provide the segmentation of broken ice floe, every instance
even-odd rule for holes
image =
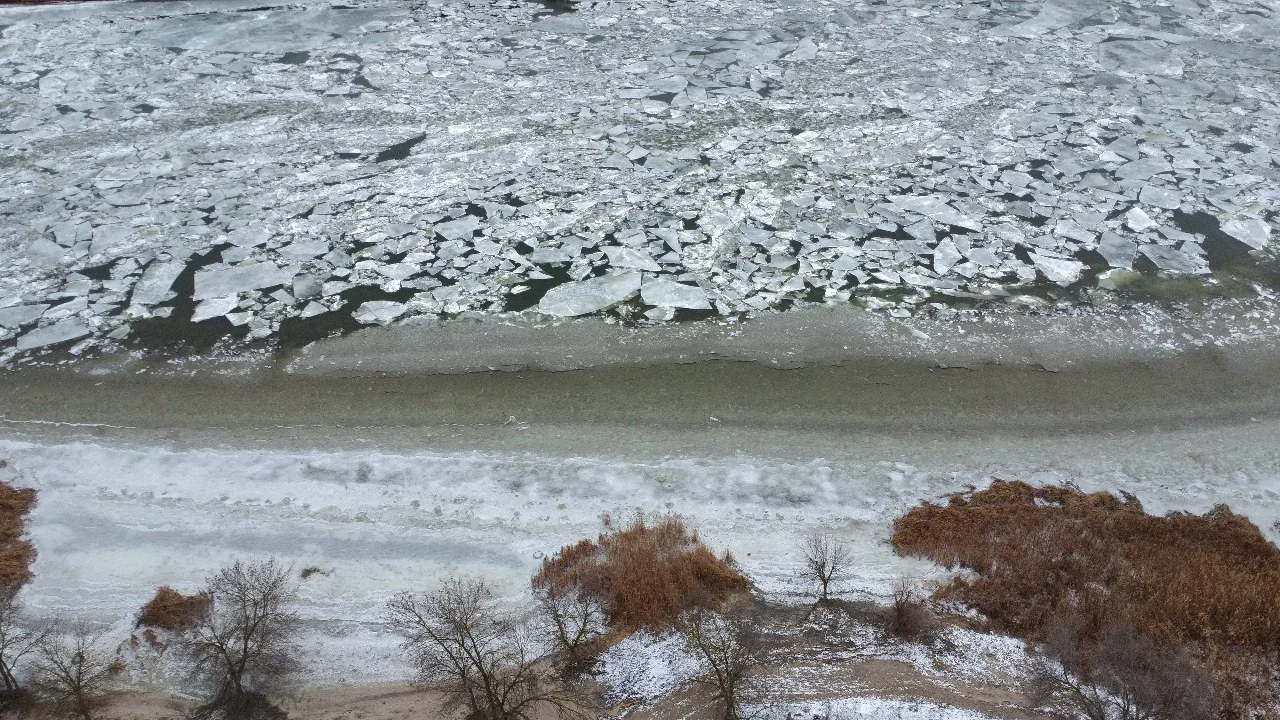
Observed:
[[[8,102],[1,124],[0,243],[0,353],[127,338],[138,321],[210,323],[221,317],[253,338],[270,338],[291,321],[293,338],[332,327],[388,323],[419,315],[523,310],[567,317],[604,311],[641,323],[672,320],[680,309],[746,316],[808,303],[860,302],[895,314],[950,313],[993,301],[1025,306],[1094,302],[1120,287],[1114,270],[1216,283],[1239,262],[1276,263],[1280,167],[1275,23],[1236,0],[1214,6],[1045,2],[1026,9],[966,1],[943,7],[851,5],[836,10],[813,0],[797,0],[766,14],[739,0],[675,6],[580,3],[575,13],[545,17],[525,3],[405,5],[371,0],[359,8],[278,6],[243,15],[214,5],[167,7],[163,16],[122,4],[108,16],[69,6],[0,10],[0,77]]]
[[[549,315],[568,317],[588,314],[611,307],[634,295],[641,288],[641,275],[637,272],[626,272],[618,274],[563,284],[552,289],[544,295],[538,306],[540,311]]]

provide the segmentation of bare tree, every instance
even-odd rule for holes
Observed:
[[[422,681],[443,684],[447,698],[444,711],[464,706],[476,720],[530,720],[540,708],[553,708],[561,717],[586,718],[581,699],[553,680],[548,663],[538,661],[528,627],[516,618],[495,608],[491,591],[483,580],[448,578],[436,592],[419,594],[401,593],[388,602],[387,622],[407,638],[403,644]]]
[[[3,592],[0,596],[0,678],[3,682],[3,690],[0,694],[0,710],[8,708],[11,704],[20,700],[23,689],[19,683],[15,674],[16,666],[21,660],[35,649],[50,631],[49,624],[31,624],[24,619],[22,607],[13,594]]]
[[[847,573],[851,557],[850,549],[846,543],[826,533],[818,532],[807,537],[803,547],[805,558],[805,576],[820,585],[820,598],[824,600],[828,598],[830,584]]]
[[[589,668],[593,661],[591,650],[592,644],[602,636],[606,628],[604,607],[596,599],[586,596],[574,589],[552,589],[535,590],[546,631],[552,643],[563,657],[562,668],[564,675],[569,676],[581,673]]]
[[[113,654],[100,647],[103,634],[102,630],[88,623],[78,622],[68,626],[55,626],[43,635],[37,645],[33,667],[34,685],[40,693],[84,720],[93,720],[94,712],[108,691],[111,680],[123,671],[123,666]]]
[[[267,693],[280,691],[283,680],[297,669],[298,648],[295,640],[300,620],[288,607],[296,599],[297,587],[292,580],[292,570],[272,558],[265,561],[253,562],[236,561],[208,579],[204,592],[211,600],[208,609],[187,633],[187,646],[196,664],[197,672],[210,682],[215,692],[211,706],[231,716],[270,713]]]
[[[723,720],[742,720],[741,708],[747,676],[762,661],[759,637],[750,621],[743,613],[722,614],[699,608],[688,612],[682,617],[681,629],[685,637],[687,649],[701,659],[709,670],[698,679],[715,690],[717,700],[723,703]]]
[[[907,640],[930,641],[936,637],[938,626],[937,620],[933,613],[923,600],[917,586],[905,577],[895,581],[888,621],[888,630],[897,637]]]
[[[1163,649],[1128,625],[1116,625],[1106,628],[1095,638],[1084,637],[1079,621],[1065,620],[1050,633],[1042,648],[1045,655],[1033,681],[1033,700],[1037,706],[1055,708],[1061,717],[1088,720],[1192,720],[1215,716],[1219,705],[1213,680],[1194,660],[1185,648]]]

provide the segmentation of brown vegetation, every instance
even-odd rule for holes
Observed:
[[[1035,488],[1022,482],[997,481],[987,490],[953,495],[946,506],[926,504],[909,511],[894,524],[892,544],[900,554],[928,557],[942,564],[974,570],[976,578],[957,577],[934,596],[960,601],[984,613],[999,628],[1041,642],[1068,617],[1079,624],[1082,638],[1096,638],[1115,626],[1128,626],[1168,651],[1190,648],[1216,677],[1228,714],[1275,701],[1274,690],[1258,672],[1280,660],[1280,551],[1250,522],[1221,504],[1203,516],[1175,513],[1163,517],[1148,515],[1135,497],[1125,494],[1122,500],[1108,493],[1087,494],[1064,487]]]
[[[892,601],[888,611],[886,625],[889,632],[900,639],[919,642],[930,642],[936,637],[939,624],[933,612],[922,598],[917,588],[906,579],[900,579],[894,586]]]
[[[17,488],[0,481],[0,594],[11,598],[34,577],[30,568],[36,557],[36,551],[30,542],[22,538],[26,528],[26,518],[36,501],[36,490],[29,488]]]
[[[694,607],[715,609],[727,598],[748,588],[749,582],[734,566],[731,556],[718,557],[676,517],[667,517],[649,526],[640,516],[628,527],[568,546],[546,559],[533,579],[534,588],[555,593],[577,592],[581,597],[595,599],[604,606],[610,627],[624,631],[640,628],[661,629],[673,626],[685,610]]]
[[[192,629],[211,608],[211,600],[207,594],[199,593],[191,595],[184,595],[168,586],[160,586],[157,590],[155,596],[142,607],[136,623],[137,627],[153,627],[180,633]]]

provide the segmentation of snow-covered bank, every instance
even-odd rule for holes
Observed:
[[[799,540],[814,527],[839,532],[854,543],[858,573],[843,589],[854,596],[884,597],[898,576],[932,577],[940,571],[926,563],[898,558],[884,544],[891,518],[913,504],[1001,474],[1040,482],[1073,481],[1085,488],[1121,488],[1138,494],[1151,511],[1183,509],[1201,512],[1222,501],[1253,518],[1273,539],[1280,512],[1280,462],[1268,427],[1156,432],[1134,437],[1067,437],[1036,443],[990,437],[980,441],[980,452],[904,437],[894,452],[871,446],[835,449],[804,462],[771,455],[763,444],[750,453],[652,458],[642,435],[618,439],[608,454],[438,452],[391,452],[386,450],[181,448],[47,435],[0,440],[0,455],[9,459],[14,481],[39,488],[40,500],[32,515],[32,532],[39,554],[29,604],[106,621],[126,621],[162,582],[187,590],[230,557],[274,554],[300,568],[312,564],[330,572],[302,582],[310,665],[318,681],[381,682],[404,675],[391,637],[378,624],[381,604],[396,590],[429,586],[445,573],[484,573],[512,600],[523,594],[538,558],[638,511],[682,513],[714,547],[731,549],[763,591],[785,599],[798,599]]]

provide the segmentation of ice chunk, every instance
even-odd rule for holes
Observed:
[[[619,274],[566,283],[551,289],[542,298],[538,307],[539,311],[551,315],[568,317],[587,314],[608,308],[634,295],[641,288],[641,276],[639,272],[630,271]]]
[[[1069,259],[1052,257],[1032,252],[1031,257],[1036,268],[1049,280],[1060,285],[1070,285],[1078,280],[1085,266],[1081,262]]]
[[[933,264],[934,272],[940,276],[944,275],[948,272],[958,263],[965,258],[959,250],[952,239],[949,237],[941,241],[934,250],[933,259]]]
[[[1117,178],[1126,179],[1147,180],[1155,174],[1172,171],[1172,165],[1166,161],[1148,157],[1143,157],[1126,163],[1120,166],[1114,173]]]
[[[298,275],[293,280],[292,286],[293,292],[293,296],[299,300],[303,300],[321,296],[322,284],[320,279],[310,275]]]
[[[1142,245],[1139,251],[1148,258],[1161,270],[1174,273],[1185,274],[1192,274],[1200,272],[1202,266],[1185,253],[1167,246],[1155,244]]]
[[[27,256],[33,264],[44,266],[54,266],[60,263],[67,251],[66,249],[52,241],[44,238],[38,238],[30,243],[27,247]]]
[[[72,318],[48,326],[30,331],[18,339],[17,346],[18,351],[24,351],[61,343],[89,335],[90,331],[86,324],[78,318]]]
[[[200,322],[225,315],[235,309],[238,303],[238,298],[235,294],[226,296],[204,300],[197,305],[191,318],[191,322]]]
[[[1139,196],[1140,201],[1146,204],[1165,209],[1171,210],[1179,208],[1181,204],[1181,195],[1176,192],[1149,185],[1143,188]]]
[[[328,312],[328,308],[318,302],[312,301],[307,304],[302,310],[299,316],[304,319],[316,316]]]
[[[999,259],[993,251],[987,248],[973,248],[968,254],[968,259],[972,262],[980,266],[989,267],[997,267],[1000,263]]]
[[[278,249],[279,253],[287,259],[297,261],[307,261],[325,254],[329,252],[331,248],[327,241],[319,239],[312,239],[293,242]]]
[[[1166,43],[1145,40],[1141,41],[1114,41],[1099,44],[1099,63],[1104,71],[1122,71],[1137,74],[1157,75],[1177,78],[1183,74],[1184,63]]]
[[[1036,16],[1017,23],[996,27],[990,31],[993,35],[1011,37],[1035,37],[1071,25],[1088,18],[1106,9],[1107,4],[1098,0],[1084,0],[1077,2],[1055,2],[1051,0],[1044,4]]]
[[[698,286],[685,284],[663,279],[645,281],[640,291],[642,299],[646,304],[663,307],[709,310],[712,307],[704,290]]]
[[[991,228],[991,233],[1005,242],[1011,244],[1017,244],[1025,242],[1026,238],[1024,233],[1016,226],[1010,223],[1002,223]]]
[[[612,266],[623,268],[630,268],[656,272],[660,271],[660,267],[649,254],[627,247],[612,246],[603,248]]]
[[[1130,268],[1137,251],[1137,244],[1112,232],[1107,232],[1102,235],[1098,251],[1112,268]]]
[[[1261,220],[1256,218],[1237,218],[1221,223],[1221,230],[1228,235],[1255,249],[1262,249],[1268,245],[1271,228]]]
[[[480,228],[479,218],[473,215],[465,215],[458,219],[436,225],[434,230],[448,240],[472,239],[475,230]]]
[[[362,304],[352,316],[355,321],[365,324],[387,324],[404,314],[407,310],[407,304],[391,301],[370,301]]]
[[[154,262],[147,267],[141,278],[135,286],[131,300],[131,311],[135,314],[141,314],[141,309],[152,306],[169,299],[172,286],[185,267],[185,263],[180,261],[170,261],[166,262]]]
[[[101,253],[125,242],[135,233],[134,229],[123,225],[104,225],[93,228],[92,241],[89,252],[92,256]]]
[[[957,211],[938,196],[919,196],[901,195],[899,196],[890,196],[889,200],[899,209],[915,212],[923,215],[943,224],[952,225],[976,231],[982,230],[982,225],[973,219]]]
[[[11,328],[17,328],[22,325],[35,321],[49,308],[49,304],[36,304],[32,305],[19,305],[0,309],[0,327]]]
[[[422,271],[422,267],[415,263],[402,262],[392,264],[382,265],[376,268],[379,273],[390,279],[398,281],[402,281]]]
[[[289,283],[291,278],[272,262],[263,262],[261,263],[244,264],[228,268],[196,272],[195,277],[193,299],[198,300],[221,297],[247,291]]]
[[[1129,210],[1125,216],[1125,225],[1131,229],[1139,232],[1157,227],[1158,224],[1140,208],[1135,207]]]

